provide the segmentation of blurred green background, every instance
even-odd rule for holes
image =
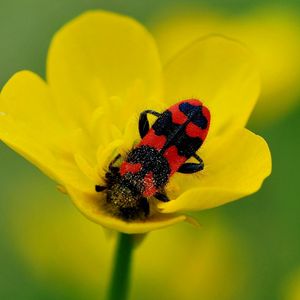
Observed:
[[[151,233],[136,251],[133,269],[131,299],[163,299],[274,300],[279,299],[300,300],[300,209],[299,192],[300,148],[299,131],[300,125],[299,88],[297,83],[289,87],[271,101],[281,104],[283,112],[270,122],[250,120],[249,128],[261,135],[268,141],[273,156],[273,173],[258,193],[247,198],[215,209],[194,214],[203,226],[199,230],[184,224]],[[103,229],[84,218],[72,205],[67,197],[57,192],[55,184],[30,164],[1,143],[0,150],[0,299],[47,299],[78,300],[103,298],[109,277],[115,238]],[[44,0],[0,0],[0,87],[18,70],[29,69],[44,76],[47,50],[53,34],[65,23],[85,10],[99,8],[127,14],[137,19],[155,32],[159,31],[159,22],[186,7],[216,11],[225,15],[228,20],[242,16],[269,4],[297,14],[300,7],[299,0],[277,1],[240,1],[236,0],[190,1],[167,0],[163,1],[140,1]],[[297,56],[291,58],[288,53],[282,60],[291,60],[292,67],[300,64]],[[298,72],[292,70],[282,75],[286,82]],[[285,94],[290,97],[291,88],[295,90],[292,101],[286,101]],[[290,38],[285,41],[279,39],[278,43],[292,43]],[[294,102],[290,109],[285,109],[290,102]],[[269,101],[270,111],[274,105]]]

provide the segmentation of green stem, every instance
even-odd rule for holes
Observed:
[[[115,255],[114,268],[113,273],[112,271],[112,276],[109,289],[108,300],[126,300],[128,296],[130,276],[131,262],[132,253],[134,241],[134,235],[124,234],[125,233],[120,233],[117,247]]]

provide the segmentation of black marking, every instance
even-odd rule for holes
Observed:
[[[172,113],[167,110],[159,117],[152,127],[156,135],[163,135],[168,139],[161,151],[163,152],[169,147],[173,145],[177,148],[179,155],[184,156],[188,159],[200,148],[203,142],[200,137],[191,137],[186,134],[185,130],[186,126],[190,121],[189,119],[185,124],[179,125],[181,124],[176,124],[172,122]]]
[[[191,121],[200,128],[204,130],[205,129],[207,129],[208,123],[208,122],[205,116],[203,115],[202,110],[202,106],[196,106],[192,105],[188,102],[184,102],[179,105],[179,110],[182,112],[189,118],[191,117]]]

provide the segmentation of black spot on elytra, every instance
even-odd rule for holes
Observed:
[[[179,110],[184,113],[187,117],[191,118],[191,121],[200,128],[202,129],[206,129],[208,124],[208,122],[205,116],[203,115],[202,110],[202,106],[194,106],[187,102],[186,102],[179,104]]]
[[[172,113],[167,110],[156,120],[152,127],[156,135],[164,135],[167,140],[164,146],[161,151],[164,152],[168,148],[175,145],[178,151],[179,155],[189,158],[199,149],[203,142],[200,137],[191,137],[187,135],[185,130],[186,126],[192,120],[188,120],[185,124],[179,125],[181,124],[176,124],[172,122]],[[189,117],[193,118],[193,114]]]

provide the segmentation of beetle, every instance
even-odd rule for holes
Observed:
[[[203,143],[208,133],[210,122],[210,112],[198,99],[187,99],[174,104],[162,113],[151,110],[145,110],[140,114],[138,126],[141,140],[135,147],[129,151],[120,166],[116,166],[117,161],[122,157],[118,154],[109,165],[108,169],[105,175],[106,186],[96,185],[94,189],[98,192],[106,192],[106,209],[112,214],[126,221],[142,220],[149,216],[150,210],[148,199],[154,197],[159,200],[165,202],[170,201],[165,192],[165,188],[171,176],[176,172],[191,174],[203,170],[204,166],[203,160],[196,153]],[[157,118],[150,129],[148,118],[149,113]],[[197,160],[197,163],[185,162],[192,157]]]

